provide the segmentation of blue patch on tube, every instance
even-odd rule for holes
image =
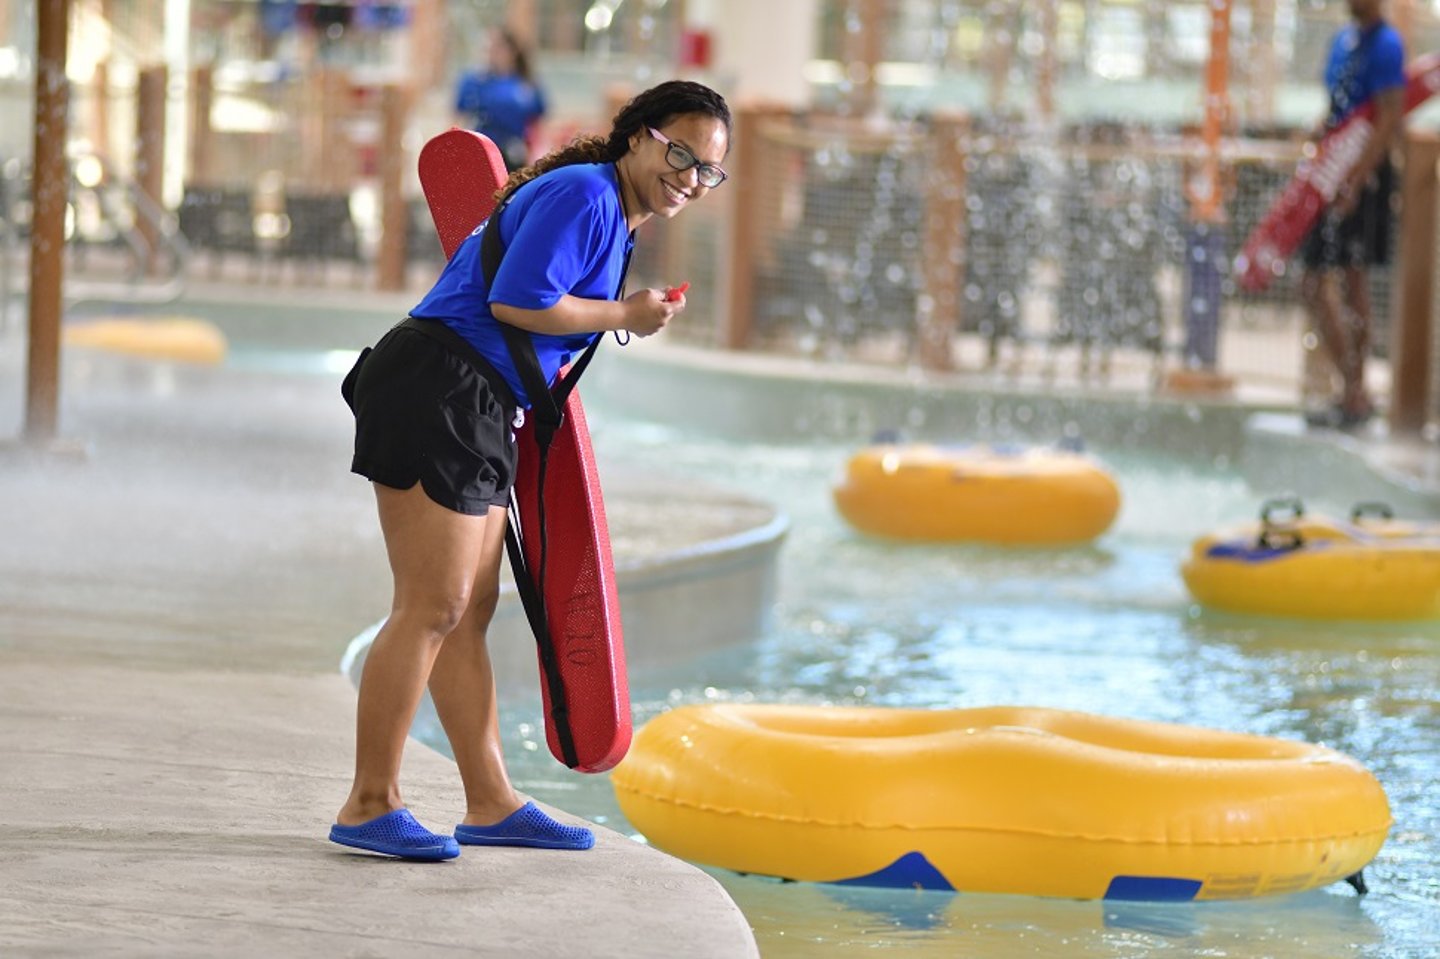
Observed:
[[[1109,900],[1164,902],[1191,902],[1198,893],[1203,883],[1196,880],[1164,877],[1127,876],[1121,875],[1113,878],[1103,898]]]
[[[1229,559],[1249,563],[1257,563],[1282,558],[1297,553],[1296,549],[1290,546],[1265,548],[1250,545],[1231,543],[1213,545],[1207,551],[1206,557],[1216,559]]]
[[[917,851],[905,854],[887,867],[867,875],[836,881],[837,885],[895,888],[915,888],[934,890],[955,891],[953,887],[922,853]]]

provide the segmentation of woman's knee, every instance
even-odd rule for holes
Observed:
[[[425,635],[433,641],[439,642],[456,629],[464,617],[472,601],[468,591],[456,593],[438,593],[409,597],[397,596],[391,618],[405,622],[413,629]]]
[[[481,630],[485,629],[493,618],[498,606],[500,594],[500,587],[498,581],[491,586],[476,588],[472,596],[471,605],[473,613]]]

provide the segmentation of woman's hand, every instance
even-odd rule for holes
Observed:
[[[687,283],[677,288],[640,290],[621,301],[589,299],[566,294],[550,308],[543,310],[526,310],[497,302],[490,304],[493,315],[501,321],[531,332],[559,335],[623,330],[641,337],[649,336],[663,329],[674,316],[686,307],[684,292],[688,287]]]
[[[655,289],[645,289],[632,294],[625,299],[625,321],[623,329],[637,336],[646,337],[662,330],[675,315],[684,309],[686,301],[683,292],[670,294],[674,299],[667,298],[667,291]]]

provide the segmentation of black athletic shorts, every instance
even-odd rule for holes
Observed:
[[[382,485],[404,490],[419,482],[430,499],[454,512],[483,516],[492,505],[507,506],[514,480],[517,454],[512,428],[515,406],[503,381],[498,390],[476,364],[432,335],[407,326],[423,321],[408,320],[387,332],[372,349],[364,351],[342,384],[341,392],[356,416],[356,436],[351,470]]]
[[[1390,257],[1392,211],[1391,207],[1395,176],[1394,167],[1385,159],[1368,179],[1356,206],[1349,216],[1339,220],[1325,212],[1304,242],[1302,250],[1303,264],[1310,269],[1380,266],[1388,264]]]

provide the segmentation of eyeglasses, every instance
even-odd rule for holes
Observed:
[[[679,172],[685,172],[693,168],[697,173],[697,180],[700,186],[707,188],[716,188],[728,178],[728,174],[718,166],[700,161],[691,151],[671,141],[653,128],[647,127],[648,133],[658,141],[666,145],[666,161],[671,168]]]

